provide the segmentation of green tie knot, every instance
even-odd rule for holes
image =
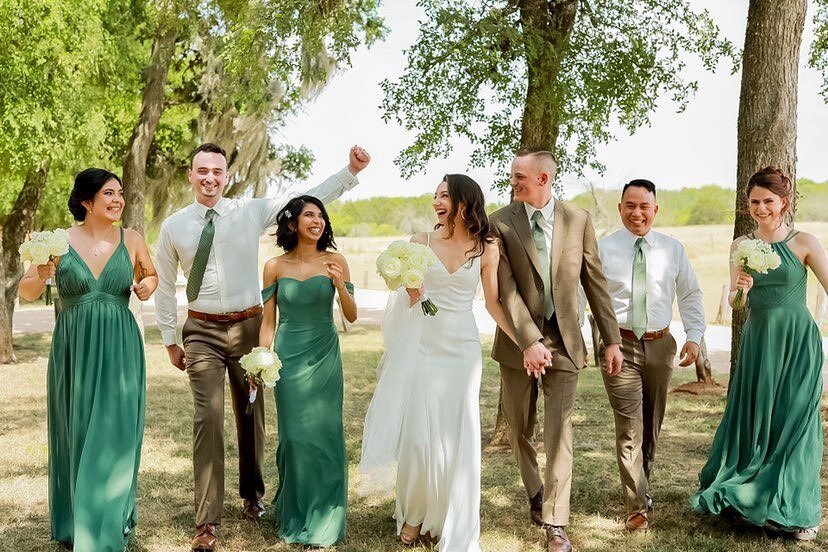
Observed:
[[[216,215],[216,211],[213,209],[208,209],[205,214],[205,218],[208,223],[212,221],[213,217]]]

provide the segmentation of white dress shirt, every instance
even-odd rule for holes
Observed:
[[[199,295],[188,307],[193,310],[213,314],[236,312],[261,304],[261,286],[258,263],[259,239],[265,229],[275,224],[277,215],[290,199],[302,194],[298,192],[290,192],[274,198],[221,198],[213,208],[216,213],[213,219],[215,232]],[[162,224],[158,240],[155,263],[159,282],[155,293],[156,319],[161,331],[163,345],[176,344],[177,306],[175,285],[179,264],[188,279],[201,234],[206,222],[207,206],[195,202],[170,216]],[[318,198],[324,203],[333,201],[359,182],[355,177],[345,168],[306,193]]]
[[[532,218],[535,211],[540,211],[542,215],[539,224],[544,234],[546,245],[547,253],[551,255],[552,236],[553,232],[554,214],[554,198],[551,198],[549,202],[541,209],[537,209],[528,203],[523,203],[528,217],[530,230],[532,229],[534,222]]]
[[[642,248],[646,261],[646,277],[647,331],[657,331],[669,326],[673,315],[672,303],[677,299],[680,316],[689,341],[699,344],[706,328],[702,299],[702,292],[683,246],[678,240],[651,230],[644,238]],[[635,243],[638,237],[624,227],[599,241],[599,252],[605,276],[619,326],[631,330],[632,278]]]

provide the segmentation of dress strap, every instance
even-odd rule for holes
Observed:
[[[123,244],[124,242],[124,236],[125,232],[123,227],[120,227],[120,243]]]
[[[800,231],[792,229],[787,236],[783,241],[783,243],[787,243],[789,240],[796,236],[799,232]]]
[[[426,232],[427,238],[427,246],[430,247],[430,232]]]
[[[756,239],[755,236],[754,232],[752,232],[748,234],[747,233],[746,237],[751,240]]]

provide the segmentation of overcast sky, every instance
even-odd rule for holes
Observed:
[[[425,172],[405,181],[392,161],[412,137],[396,125],[383,123],[379,106],[383,95],[378,84],[385,78],[397,78],[405,69],[404,51],[416,40],[421,13],[414,0],[384,0],[381,12],[390,31],[386,40],[369,49],[361,48],[352,56],[353,66],[337,74],[322,94],[280,132],[279,141],[311,147],[317,158],[311,179],[296,186],[304,188],[320,181],[346,164],[348,147],[357,143],[369,150],[373,158],[371,165],[360,176],[360,185],[346,194],[345,199],[385,196],[417,195],[433,192],[441,176],[448,172],[465,172],[477,180],[491,202],[500,198],[491,188],[496,170],[467,169],[472,147],[458,140],[450,158],[432,161]],[[650,178],[661,188],[678,188],[712,183],[733,187],[736,171],[736,135],[740,74],[730,75],[729,64],[722,63],[715,74],[707,73],[691,62],[686,77],[699,81],[699,91],[683,113],[676,113],[676,106],[665,97],[651,117],[651,126],[638,130],[633,136],[618,132],[617,140],[599,149],[599,159],[608,167],[605,175],[589,175],[598,186],[618,189],[623,182],[636,177]],[[809,11],[802,51],[799,90],[798,151],[798,176],[820,181],[828,181],[828,162],[826,134],[828,127],[828,106],[819,94],[821,75],[805,66],[813,36],[813,3],[809,3]],[[694,8],[708,9],[723,33],[739,48],[743,45],[748,0],[690,0]],[[584,190],[583,182],[565,181],[565,196],[570,197]]]

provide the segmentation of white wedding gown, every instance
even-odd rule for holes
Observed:
[[[479,552],[481,447],[479,404],[482,363],[480,339],[472,310],[473,299],[480,279],[480,260],[478,256],[451,274],[439,260],[426,271],[424,284],[427,295],[439,309],[435,316],[424,316],[419,303],[408,308],[408,296],[404,289],[392,295],[383,323],[385,352],[379,366],[379,380],[366,417],[362,449],[360,491],[364,493],[396,490],[395,516],[398,534],[404,522],[414,526],[421,524],[420,533],[439,537],[438,549],[442,552]]]

